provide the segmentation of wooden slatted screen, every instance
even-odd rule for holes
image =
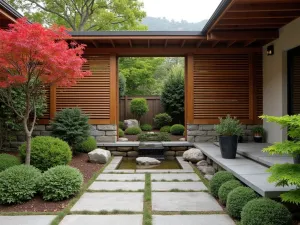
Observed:
[[[92,76],[86,77],[78,81],[76,85],[69,88],[56,88],[56,110],[58,111],[64,108],[68,108],[75,107],[81,108],[85,113],[89,115],[90,119],[101,121],[105,124],[105,121],[109,122],[110,116],[110,55],[99,55],[95,56],[86,56],[88,62],[83,66],[83,70],[92,70]]]
[[[50,118],[50,87],[46,87],[45,89],[46,105],[46,109],[44,113],[42,118],[40,119],[44,119],[49,120]]]
[[[261,116],[263,113],[263,66],[262,55],[261,53],[257,53],[255,54],[254,55],[254,61],[253,65],[254,69],[253,70],[255,78],[254,80],[255,92],[255,98],[256,110],[255,119],[257,123],[262,123],[262,120],[257,117]]]
[[[207,55],[194,55],[194,88],[193,92],[194,96],[194,121],[198,121],[200,123],[204,121],[214,120],[221,116],[225,116],[228,114],[236,116],[240,119],[249,119],[249,54],[236,54],[232,55],[216,54],[211,54]]]
[[[291,97],[291,106],[292,112],[289,113],[294,114],[300,114],[300,51],[292,57],[292,66],[291,77],[292,75],[291,84],[291,92],[292,90]]]

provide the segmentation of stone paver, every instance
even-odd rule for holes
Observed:
[[[171,181],[175,180],[182,181],[190,180],[194,181],[198,181],[200,180],[198,176],[194,173],[184,173],[186,174],[180,173],[182,174],[151,174],[151,178],[153,182],[153,180],[159,181],[163,180],[167,181]]]
[[[135,173],[135,170],[120,170],[110,169],[108,170],[106,169],[102,172],[105,173],[111,173],[120,174],[124,174]]]
[[[153,225],[164,225],[168,224],[175,225],[235,225],[235,224],[231,218],[227,215],[154,215],[153,218]]]
[[[92,212],[107,211],[111,211],[118,210],[122,211],[143,212],[143,193],[123,193],[85,193],[73,207],[71,210],[72,212],[77,211],[88,211]]]
[[[146,170],[136,170],[136,173],[153,173],[151,174],[158,173],[194,173],[193,169],[188,169],[184,170],[180,169],[176,169],[168,170],[164,169],[156,170],[152,169],[154,170],[149,170],[150,169]]]
[[[50,225],[52,221],[56,216],[54,215],[26,215],[22,216],[0,216],[0,224],[3,225]]]
[[[203,191],[207,190],[207,187],[201,182],[152,182],[152,191],[168,191],[176,189],[176,190],[187,191]]]
[[[152,207],[153,211],[169,211],[173,212],[178,211],[176,212],[183,211],[191,211],[195,212],[198,211],[202,212],[209,211],[222,211],[221,207],[218,203],[209,193],[201,192],[152,192]]]
[[[81,225],[85,224],[92,225],[101,225],[99,224],[108,225],[142,225],[143,216],[141,215],[68,215],[70,216],[66,216],[60,224],[61,225]]]
[[[133,191],[144,190],[144,186],[145,186],[144,182],[109,182],[97,181],[93,183],[92,182],[91,186],[87,189],[97,191],[101,190],[108,191],[114,191],[118,190],[127,191]]]
[[[133,181],[137,180],[144,181],[145,179],[145,175],[143,174],[100,174],[97,178],[96,180],[103,180],[110,181],[108,180],[119,181]]]

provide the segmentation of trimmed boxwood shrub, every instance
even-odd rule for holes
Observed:
[[[170,141],[170,138],[168,133],[162,132],[163,133],[146,134],[148,133],[140,134],[138,136],[138,141],[144,142],[147,141]]]
[[[232,173],[225,171],[219,171],[213,176],[210,182],[210,191],[213,196],[218,197],[218,193],[219,189],[223,183],[224,183],[230,180],[235,180],[235,178]]]
[[[41,193],[44,200],[51,201],[58,201],[70,198],[79,192],[83,182],[83,176],[79,170],[75,168],[68,166],[56,166],[46,171],[42,176],[39,183],[39,190]]]
[[[233,217],[239,219],[241,216],[241,212],[243,207],[250,201],[258,197],[256,193],[251,188],[247,187],[237,187],[228,194],[227,199],[226,205],[228,214]]]
[[[222,184],[218,192],[218,195],[219,199],[222,204],[226,204],[228,194],[233,190],[238,187],[242,186],[241,182],[240,182],[237,180],[230,180]]]
[[[124,131],[126,128],[125,123],[123,121],[119,121],[119,128]]]
[[[163,132],[170,133],[170,130],[171,126],[163,126],[160,130],[160,132]]]
[[[183,135],[184,131],[185,131],[185,127],[183,125],[179,124],[174,124],[176,125],[173,125],[170,129],[171,134],[176,135]]]
[[[97,143],[94,137],[91,136],[89,137],[83,142],[78,146],[75,149],[76,151],[85,153],[89,153],[91,151],[95,150],[97,147]]]
[[[159,129],[163,127],[163,126],[167,126],[168,125],[172,122],[172,118],[169,114],[165,113],[159,113],[161,114],[157,114],[154,118],[155,127]]]
[[[1,172],[5,170],[10,167],[17,165],[20,165],[21,164],[20,160],[16,157],[12,155],[6,154],[0,154],[0,172]]]
[[[4,171],[0,173],[0,204],[14,204],[24,202],[32,199],[37,192],[37,183],[41,177],[41,172],[36,168],[32,166],[28,165],[19,165],[8,168]]]
[[[72,154],[71,150],[69,146],[66,142],[54,137],[46,136],[39,136],[32,139],[31,146],[31,165],[32,165],[41,170],[44,171],[52,167],[59,165],[65,165],[69,163],[72,158]],[[19,147],[21,158],[24,162],[26,156],[26,143],[25,143]]]
[[[130,110],[132,114],[136,117],[139,122],[141,118],[141,117],[146,114],[149,110],[148,103],[147,105],[147,100],[144,98],[134,98],[130,103]]]
[[[123,130],[119,128],[118,133],[119,133],[119,137],[124,137],[124,131]]]
[[[291,214],[285,206],[273,200],[266,198],[258,198],[260,199],[255,199],[248,202],[244,207],[241,214],[241,223],[244,225],[291,225],[292,223],[292,218]]]
[[[144,124],[140,126],[141,130],[144,131],[151,131],[153,129],[151,125],[149,124]]]
[[[130,135],[137,135],[141,133],[143,131],[138,127],[129,127],[131,128],[127,128],[125,131],[125,134]]]

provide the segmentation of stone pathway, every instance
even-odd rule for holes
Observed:
[[[66,216],[59,225],[80,225],[85,224],[94,225],[103,224],[126,225],[143,225],[143,215],[147,207],[145,204],[150,204],[150,211],[152,206],[152,225],[163,225],[167,224],[178,225],[209,225],[213,224],[224,225],[235,225],[234,221],[226,214],[216,200],[208,193],[207,188],[201,181],[190,165],[182,160],[182,156],[177,158],[183,169],[178,174],[177,170],[150,170],[151,174],[147,176],[148,170],[142,174],[141,171],[121,171],[116,169],[121,160],[121,157],[115,157],[105,170],[88,189],[75,204],[71,209],[70,215]],[[35,223],[28,220],[28,223],[24,223],[25,217],[22,223],[11,222],[8,217],[4,223],[2,217],[0,217],[0,224],[14,225],[29,224],[50,225],[49,220],[42,221]],[[144,203],[144,197],[151,194],[151,203]],[[47,219],[47,216],[40,216],[41,219]],[[151,190],[148,188],[151,182]]]

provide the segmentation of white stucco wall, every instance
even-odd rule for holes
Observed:
[[[280,35],[278,39],[264,46],[263,57],[263,73],[264,77],[263,86],[263,110],[264,114],[276,116],[281,116],[287,114],[287,51],[296,47],[300,46],[300,17],[287,25],[280,29]],[[264,127],[267,132],[267,141],[271,143],[284,140],[287,138],[285,130],[281,130],[279,126],[275,124],[271,123],[266,123],[264,120]],[[266,51],[267,47],[271,44],[274,44],[274,55],[270,56],[267,56]]]

